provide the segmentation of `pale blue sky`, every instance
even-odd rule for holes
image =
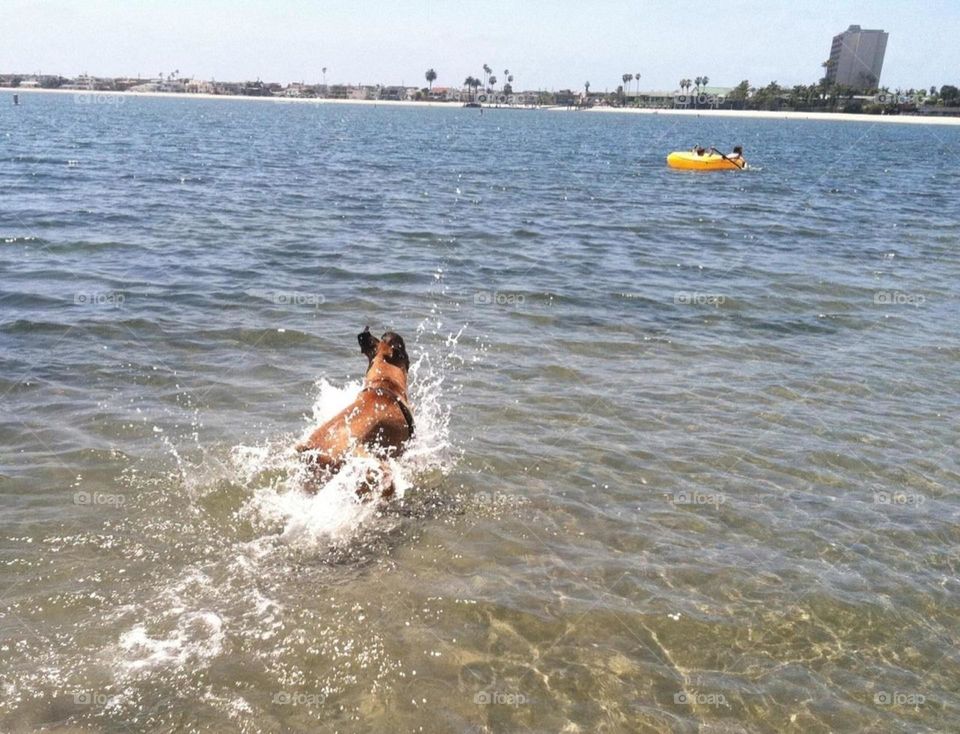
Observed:
[[[516,88],[578,88],[588,79],[594,90],[614,89],[624,72],[642,72],[641,88],[674,89],[680,77],[710,76],[711,84],[733,85],[745,78],[758,85],[775,79],[783,85],[815,82],[822,74],[819,64],[828,57],[831,37],[853,23],[891,33],[881,82],[892,88],[960,83],[960,46],[955,39],[960,23],[960,0],[877,0],[868,3],[843,0],[755,0],[643,2],[639,0],[380,0],[4,0],[0,28],[0,71],[150,76],[179,69],[182,75],[224,80],[319,81],[321,67],[328,67],[327,82],[424,85],[423,72],[432,65],[439,75],[436,85],[459,85],[468,74],[479,76],[484,61],[501,77],[504,67],[513,71]]]

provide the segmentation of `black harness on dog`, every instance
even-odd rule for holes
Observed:
[[[401,411],[407,424],[409,435],[408,440],[413,437],[415,429],[413,415],[405,400],[398,394],[391,390],[380,387],[365,387],[360,392],[373,392],[380,397],[387,396],[393,398],[395,402]]]

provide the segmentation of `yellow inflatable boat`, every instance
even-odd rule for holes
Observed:
[[[725,157],[717,153],[706,152],[702,155],[689,151],[674,151],[667,156],[667,165],[673,169],[694,170],[740,170],[746,166],[746,161],[742,158]]]

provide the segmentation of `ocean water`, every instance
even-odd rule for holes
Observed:
[[[67,732],[943,732],[960,730],[960,504],[958,500],[960,131],[947,127],[493,110],[438,109],[22,94],[19,108],[0,98],[0,730]],[[317,496],[303,495],[291,445],[355,394],[365,366],[355,335],[366,325],[403,334],[411,351],[416,440],[395,467],[402,495],[386,508],[354,501],[355,465]],[[703,175],[667,170],[665,154],[697,144],[745,147],[752,170]]]

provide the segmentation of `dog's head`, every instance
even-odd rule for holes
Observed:
[[[376,364],[387,365],[400,369],[405,376],[408,371],[410,364],[403,337],[391,331],[385,332],[379,340],[371,334],[368,326],[357,336],[361,351],[368,359],[368,370]]]

